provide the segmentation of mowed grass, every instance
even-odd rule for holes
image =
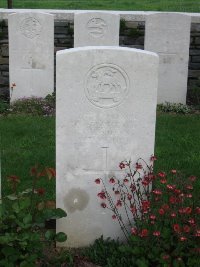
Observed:
[[[15,175],[19,176],[21,180],[20,185],[20,189],[30,188],[32,184],[32,178],[30,175],[30,168],[37,164],[42,167],[55,167],[55,118],[51,117],[12,116],[10,117],[1,117],[0,120],[1,148],[1,159],[2,181],[2,191],[3,195],[7,194],[9,190],[6,177],[9,175]],[[48,198],[55,198],[55,181],[49,181],[42,177],[37,187],[43,187],[47,188]]]
[[[85,9],[108,10],[142,10],[146,11],[150,10],[159,11],[170,11],[191,12],[200,12],[200,0],[176,0],[178,1],[170,0],[112,0],[56,0],[25,0],[13,0],[13,8],[33,8],[66,9]],[[7,7],[7,0],[1,0],[0,7]]]
[[[2,182],[2,191],[3,195],[7,194],[9,190],[6,178],[9,175],[18,175],[21,179],[20,188],[25,189],[30,187],[32,180],[29,174],[30,168],[36,164],[38,164],[42,166],[55,167],[55,118],[53,117],[10,116],[12,117],[0,117],[1,148]],[[173,169],[178,169],[186,175],[193,175],[200,176],[200,140],[199,136],[200,130],[200,115],[175,115],[162,113],[157,116],[155,153],[158,157],[155,167],[156,171],[167,171]],[[49,181],[41,178],[40,187],[47,187],[47,199],[55,199],[55,180]]]

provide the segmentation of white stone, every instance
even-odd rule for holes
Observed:
[[[119,162],[131,159],[134,163],[140,156],[148,161],[154,150],[158,69],[158,56],[153,53],[135,49],[114,47],[86,47],[60,51],[57,54],[56,125],[56,167],[57,173],[56,198],[57,206],[65,210],[69,216],[57,221],[57,231],[65,231],[69,238],[64,245],[71,247],[80,247],[88,245],[101,236],[114,238],[123,237],[120,227],[111,218],[112,214],[109,210],[101,208],[96,194],[102,189],[94,183],[95,178],[102,177],[107,185],[108,178],[115,175],[119,178],[123,175],[118,166]]]
[[[104,12],[88,12],[82,13],[75,13],[74,18],[74,47],[91,46],[119,46],[119,36],[120,16],[117,14],[112,14]]]
[[[190,37],[190,33],[191,17],[187,15],[172,13],[160,13],[158,14],[149,15],[146,17],[145,36],[145,50],[156,52],[159,56],[160,60],[159,69],[158,101],[158,103],[163,103],[166,101],[174,103],[186,103],[187,85],[188,69],[189,53]]]
[[[11,14],[8,20],[9,24],[9,61],[10,87],[12,87],[13,82],[16,86],[10,92],[11,101],[25,97],[44,97],[48,94],[52,93],[54,89],[54,19],[53,15],[43,13],[31,12],[27,12],[23,13]]]

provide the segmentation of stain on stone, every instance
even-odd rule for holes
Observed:
[[[72,213],[76,211],[77,210],[81,211],[83,210],[87,207],[89,200],[89,196],[87,192],[79,188],[72,188],[68,193],[66,196],[64,200],[64,204],[68,212]]]

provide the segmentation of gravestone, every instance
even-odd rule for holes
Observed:
[[[43,13],[33,12],[19,13],[8,15],[9,37],[9,62],[10,84],[10,88],[13,87],[10,91],[10,95],[11,101],[25,97],[44,97],[54,91],[54,19],[53,15]]]
[[[189,55],[190,35],[190,31],[191,17],[187,15],[174,13],[159,13],[146,16],[145,33],[145,50],[156,52],[159,56],[160,61],[159,66],[159,74],[158,97],[158,103],[164,103],[165,101],[177,103],[186,103],[187,86],[188,68]]]
[[[120,17],[118,14],[114,14],[103,12],[86,12],[82,13],[75,13],[74,18],[74,47],[91,46],[119,46],[119,35]]]
[[[86,47],[60,51],[57,54],[57,77],[56,102],[57,106],[56,121],[56,166],[57,172],[56,199],[57,207],[65,209],[69,217],[58,220],[57,225],[57,231],[63,231],[68,235],[68,239],[64,245],[71,247],[80,247],[88,245],[101,236],[122,239],[122,232],[117,223],[113,222],[111,212],[100,207],[100,203],[96,197],[101,188],[94,183],[95,178],[102,177],[106,183],[111,176],[121,177],[122,173],[118,167],[120,161],[130,159],[134,162],[140,157],[144,158],[147,162],[154,151],[154,143],[156,114],[158,63],[158,56],[154,53],[135,49],[114,47]]]

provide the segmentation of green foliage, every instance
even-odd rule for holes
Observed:
[[[67,237],[63,232],[55,233],[55,231],[45,229],[45,222],[52,219],[59,219],[67,216],[67,214],[62,210],[58,208],[57,209],[47,205],[42,199],[45,192],[45,188],[37,188],[37,181],[43,177],[48,177],[49,180],[53,178],[55,174],[54,170],[51,168],[46,168],[43,170],[38,170],[40,169],[35,167],[31,169],[31,175],[34,176],[32,188],[19,192],[18,189],[18,185],[20,181],[19,177],[13,175],[6,177],[12,189],[12,194],[5,196],[0,203],[0,266],[6,266],[35,267],[37,262],[41,264],[36,266],[48,266],[52,259],[44,253],[48,246],[50,249],[55,242],[66,242]],[[58,255],[57,259],[57,263],[61,264],[59,260],[65,257]],[[66,253],[65,258],[69,256]],[[53,266],[61,266],[56,264]]]
[[[104,240],[102,235],[102,237],[96,240],[93,245],[92,245],[84,250],[83,254],[89,258],[93,263],[98,264],[102,266],[111,267],[115,266],[116,267],[122,267],[133,266],[134,261],[134,257],[126,258],[126,257],[121,249],[121,243],[117,241],[109,239]]]
[[[146,0],[123,0],[119,1],[115,0],[116,1],[106,0],[79,0],[81,1],[73,0],[75,1],[69,0],[42,0],[44,1],[38,0],[14,0],[13,3],[13,8],[44,8],[49,9],[53,8],[62,9],[86,9],[91,10],[89,9],[104,10],[139,10],[146,11],[144,10],[157,11],[168,11],[191,12],[200,12],[199,4],[199,0],[182,0],[178,1],[168,0],[156,0],[152,1]],[[7,0],[1,0],[0,7],[7,8]]]
[[[45,116],[54,115],[55,113],[55,93],[51,94],[53,95],[48,95],[44,98],[34,97],[26,98],[22,98],[18,100],[17,100],[10,105],[10,108],[9,113],[14,114],[22,114],[41,115]]]
[[[9,109],[9,105],[5,100],[1,100],[0,98],[0,114],[4,114],[8,113]]]
[[[105,209],[109,209],[113,220],[117,220],[127,240],[127,244],[121,245],[116,248],[113,245],[113,249],[117,250],[117,257],[125,259],[125,264],[121,262],[121,266],[144,267],[179,266],[191,267],[199,264],[200,260],[200,200],[198,190],[198,178],[195,176],[185,176],[174,169],[168,174],[162,171],[157,174],[153,173],[153,162],[149,166],[144,160],[140,159],[134,164],[130,161],[123,161],[119,164],[119,168],[124,169],[124,180],[120,175],[120,179],[113,176],[109,179],[110,188],[101,177],[94,180],[101,190],[97,195],[101,200],[100,206]],[[95,250],[102,251],[99,246],[94,246]],[[155,161],[157,157],[151,156],[151,162]],[[103,266],[109,266],[107,260]],[[113,266],[118,266],[116,262],[112,262]],[[112,255],[108,256],[112,259]]]
[[[180,114],[186,114],[191,113],[191,108],[189,106],[179,103],[172,103],[166,102],[163,104],[159,104],[158,107],[158,111],[166,112],[170,112]]]

